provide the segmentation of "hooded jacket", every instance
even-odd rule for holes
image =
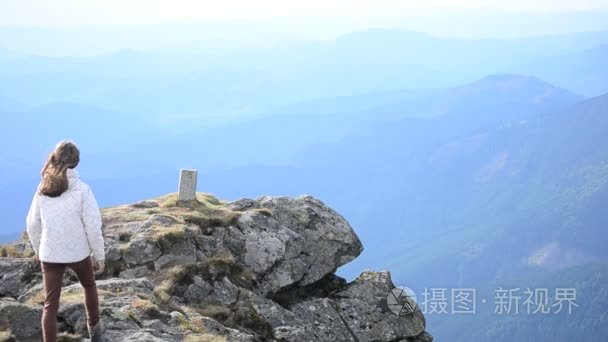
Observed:
[[[27,232],[36,254],[41,261],[61,263],[66,263],[79,261],[91,255],[97,260],[105,260],[104,243],[102,232],[102,224],[100,211],[94,195],[89,186],[80,180],[78,171],[74,169],[67,169],[68,189],[58,197],[51,197],[39,194],[40,184],[34,196],[27,217]]]

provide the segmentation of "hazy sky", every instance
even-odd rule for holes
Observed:
[[[381,19],[391,21],[398,17],[406,18],[412,15],[441,11],[478,11],[534,13],[538,14],[562,12],[608,10],[608,0],[423,0],[304,0],[300,1],[286,0],[216,0],[212,1],[196,0],[0,0],[0,26],[26,26],[59,27],[79,25],[134,25],[141,24],[235,18],[292,17],[347,18],[361,20],[370,19],[374,21]]]
[[[452,36],[472,38],[497,37],[507,38],[512,37],[588,31],[608,30],[608,0],[331,0],[213,0],[0,0],[0,49],[43,54],[73,54],[82,45],[90,45],[88,50],[83,48],[81,53],[98,53],[127,47],[140,48],[174,44],[194,39],[258,38],[268,34],[317,39],[332,39],[346,33],[373,28],[398,28],[428,33],[440,36]],[[194,30],[183,25],[198,25]]]

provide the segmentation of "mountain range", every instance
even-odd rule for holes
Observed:
[[[179,167],[199,169],[199,189],[227,199],[265,195],[314,195],[344,215],[356,230],[366,248],[357,259],[337,270],[339,275],[353,279],[362,268],[391,269],[394,284],[409,286],[420,295],[427,288],[474,288],[490,302],[474,316],[426,315],[430,332],[440,341],[513,341],[595,340],[608,334],[603,313],[608,304],[604,289],[607,262],[604,206],[608,200],[608,120],[608,99],[604,58],[608,36],[605,32],[509,40],[461,40],[395,30],[374,30],[350,34],[329,42],[287,42],[269,47],[255,47],[211,53],[204,48],[166,52],[125,51],[104,56],[67,58],[35,56],[0,57],[0,114],[3,124],[0,157],[0,197],[2,201],[0,240],[17,240],[44,159],[58,140],[73,137],[82,149],[81,173],[105,208],[175,191]],[[573,287],[579,291],[579,310],[572,315],[497,317],[491,303],[494,288],[507,287]]]

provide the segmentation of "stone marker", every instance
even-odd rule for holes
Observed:
[[[189,170],[181,169],[180,174],[178,194],[178,200],[183,201],[196,200],[196,191],[198,170]]]

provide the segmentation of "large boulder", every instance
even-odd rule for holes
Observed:
[[[238,221],[239,232],[235,235],[228,235],[226,239],[237,239],[244,242],[240,260],[257,275],[262,289],[274,292],[284,287],[296,284],[300,286],[310,284],[317,281],[358,256],[363,250],[361,242],[348,222],[339,214],[317,199],[305,195],[295,198],[262,196],[255,200],[241,199],[227,205],[234,210],[245,211]],[[259,210],[268,210],[272,215],[265,215]],[[240,245],[228,242],[227,245]]]
[[[254,291],[263,295],[294,285],[303,286],[317,281],[358,256],[363,248],[360,241],[350,225],[342,216],[317,199],[310,196],[300,196],[296,198],[263,196],[256,199],[241,199],[231,202],[206,206],[202,204],[190,204],[193,209],[188,206],[163,206],[159,209],[148,209],[138,206],[121,207],[108,211],[104,217],[106,236],[114,238],[106,247],[106,256],[113,265],[120,265],[117,274],[126,277],[144,276],[148,273],[142,266],[157,271],[177,265],[193,263],[221,254],[231,254],[238,265],[253,276],[256,285]],[[236,218],[233,220],[223,220],[221,215]]]

